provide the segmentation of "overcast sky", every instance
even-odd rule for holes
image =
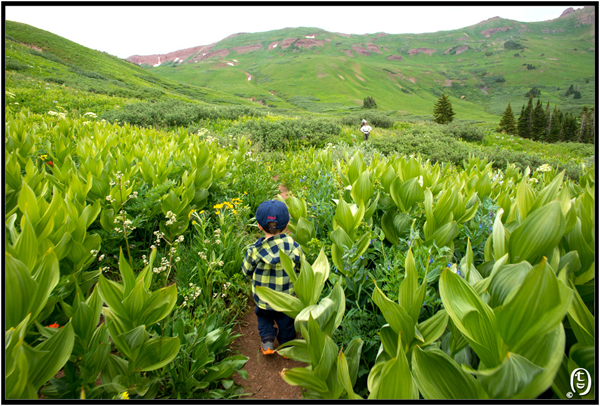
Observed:
[[[353,6],[346,4],[339,6],[283,6],[279,3],[274,6],[152,6],[147,3],[142,6],[6,6],[6,19],[25,23],[61,36],[84,46],[124,58],[134,55],[162,54],[182,49],[214,43],[232,34],[242,32],[261,32],[289,27],[316,27],[332,32],[359,34],[382,32],[392,34],[423,33],[457,29],[471,25],[495,16],[526,22],[543,21],[559,17],[569,6],[486,6],[484,2],[474,6]],[[581,6],[571,5],[575,10]]]

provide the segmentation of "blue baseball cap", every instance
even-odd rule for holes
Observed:
[[[264,228],[267,228],[267,223],[273,221],[277,223],[276,229],[284,229],[289,221],[289,212],[285,203],[277,200],[269,200],[261,203],[258,208],[256,214],[256,219],[259,225]]]

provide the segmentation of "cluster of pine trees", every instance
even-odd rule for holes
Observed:
[[[363,99],[363,108],[367,108],[369,109],[373,108],[377,108],[377,105],[373,97],[367,97]]]
[[[500,121],[498,130],[510,134],[538,141],[544,141],[549,143],[560,142],[571,142],[594,143],[595,121],[594,108],[588,109],[588,106],[584,106],[579,116],[574,115],[573,112],[564,113],[555,106],[553,111],[550,111],[549,101],[544,109],[539,97],[535,107],[533,107],[533,96],[530,96],[527,106],[523,106],[519,117],[516,121],[509,103]]]

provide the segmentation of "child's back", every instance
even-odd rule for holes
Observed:
[[[280,345],[295,338],[294,319],[273,309],[267,302],[261,300],[256,293],[256,287],[261,286],[267,287],[279,292],[294,295],[293,283],[283,268],[280,257],[280,252],[284,252],[295,264],[295,269],[299,272],[303,256],[300,245],[290,236],[283,233],[289,221],[289,212],[284,202],[272,200],[261,203],[255,215],[260,229],[264,232],[265,236],[258,239],[256,243],[247,250],[242,268],[245,274],[252,279],[252,291],[256,306],[255,312],[258,319],[258,327],[261,338],[263,354],[272,354],[274,350],[274,339],[277,338]],[[274,322],[277,322],[278,330],[274,327]]]

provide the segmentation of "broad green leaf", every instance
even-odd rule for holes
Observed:
[[[556,175],[552,181],[543,190],[538,193],[532,206],[530,210],[533,211],[549,203],[553,200],[559,198],[559,190],[562,184],[563,178],[565,173],[565,169],[562,172]]]
[[[359,368],[362,348],[364,343],[360,336],[351,340],[344,352],[347,359],[348,366],[350,378],[353,386],[356,382]]]
[[[313,371],[315,372],[315,376],[321,379],[325,380],[328,378],[334,364],[336,360],[337,350],[338,352],[337,346],[333,340],[327,335],[325,335],[323,350],[318,363],[315,367],[313,364]]]
[[[338,381],[344,388],[348,394],[348,399],[355,399],[356,396],[353,390],[353,385],[351,381],[347,362],[344,353],[340,350],[338,354],[337,363],[337,377]]]
[[[147,328],[163,319],[170,314],[177,302],[177,288],[175,284],[173,284],[167,287],[159,289],[151,293],[146,302],[140,315],[138,323],[144,324]]]
[[[376,286],[375,287],[372,297],[375,304],[378,306],[387,322],[388,322],[395,333],[403,332],[403,345],[408,346],[414,337],[414,325],[413,321],[405,310],[398,304],[392,301]]]
[[[65,364],[68,360],[73,348],[74,342],[74,333],[73,328],[69,322],[64,327],[60,329],[56,334],[35,348],[35,350],[43,354],[40,358],[35,360],[31,365],[29,380],[34,388],[39,388],[55,375]]]
[[[413,374],[418,386],[419,390],[425,399],[486,399],[487,395],[477,380],[469,374],[462,370],[458,364],[444,352],[436,348],[429,348],[424,351],[418,346],[413,350],[412,357],[412,368]]]
[[[178,337],[153,337],[144,343],[141,348],[135,365],[135,370],[140,371],[149,371],[158,369],[163,367],[173,360],[179,351],[180,347],[180,342]]]
[[[405,261],[405,268],[406,270],[405,277],[400,285],[398,300],[399,303],[407,313],[410,313],[413,306],[418,285],[417,284],[418,275],[411,247],[408,249]],[[415,318],[413,314],[409,314],[413,320],[416,325],[418,316]]]
[[[532,381],[534,377],[542,372],[544,369],[534,364],[521,355],[509,352],[507,356],[501,364],[495,368],[474,370],[464,365],[463,368],[466,372],[473,373],[479,377],[479,381],[486,392],[492,399],[512,399],[516,395],[527,387]]]
[[[283,267],[286,273],[290,278],[291,282],[295,285],[297,281],[297,276],[295,270],[294,271],[295,266],[293,262],[286,253],[282,250],[279,251],[280,255],[280,260]]]
[[[16,258],[27,266],[29,270],[32,270],[37,262],[38,258],[38,241],[31,223],[26,214],[24,214],[21,220],[21,232],[14,245],[14,249],[13,253]]]
[[[578,343],[585,346],[595,346],[595,319],[583,301],[579,293],[571,281],[569,281],[569,285],[573,292],[574,291],[572,304],[568,311],[568,316],[570,325],[577,339]]]
[[[337,281],[331,292],[327,297],[329,299],[337,306],[336,315],[331,324],[331,330],[324,329],[325,332],[331,336],[333,335],[333,333],[340,325],[344,316],[346,307],[346,303],[344,291]]]
[[[278,292],[266,287],[260,286],[256,288],[256,293],[260,299],[268,303],[274,310],[282,312],[291,317],[295,318],[305,306],[303,304],[299,299],[285,293]]]
[[[308,346],[305,340],[296,339],[281,345],[277,350],[278,353],[283,356],[297,361],[308,363],[311,361]]]
[[[305,368],[294,368],[292,369],[284,369],[282,373],[282,378],[289,384],[295,386],[300,386],[307,389],[313,390],[320,393],[325,393],[329,391],[324,381],[316,377],[314,372],[309,370]]]
[[[505,255],[507,251],[505,235],[505,230],[503,225],[501,221],[502,215],[504,211],[502,208],[499,208],[496,214],[496,218],[494,222],[492,234],[493,243],[492,241],[493,253],[494,259],[498,260],[500,258]]]
[[[459,232],[459,228],[456,221],[451,221],[437,229],[433,234],[431,238],[426,241],[426,244],[434,240],[438,247],[444,246],[449,246],[452,241],[458,236]]]
[[[135,286],[131,292],[122,302],[126,312],[127,316],[132,322],[132,327],[136,326],[141,323],[141,316],[142,312],[146,310],[146,304],[151,295],[143,286],[143,281],[138,281]]]
[[[125,258],[123,254],[122,248],[120,248],[119,259],[119,270],[123,281],[124,291],[123,296],[125,297],[129,296],[129,295],[136,285],[135,275],[128,262]]]
[[[396,214],[395,209],[385,213],[382,217],[380,225],[384,232],[385,236],[388,241],[394,245],[397,245],[399,241],[398,234],[394,225],[394,221],[393,220]]]
[[[534,336],[542,336],[552,330],[562,321],[570,307],[573,296],[572,291],[559,281],[544,259],[542,262],[530,270],[525,277],[521,286],[510,294],[503,305],[494,310],[502,338],[511,350],[518,352],[524,343]]]
[[[402,341],[399,333],[398,342],[398,351],[395,357],[384,363],[380,373],[376,390],[372,391],[368,398],[372,399],[418,399],[419,395],[417,386],[413,379],[406,356],[401,344]]]
[[[534,203],[535,199],[534,193],[529,185],[526,177],[525,176],[517,188],[516,197],[517,205],[521,219],[525,219]]]
[[[401,194],[402,185],[403,183],[400,177],[398,176],[390,183],[390,195],[396,205],[401,212],[406,212],[408,211],[404,204]]]
[[[357,205],[367,205],[368,201],[372,198],[374,190],[374,186],[371,180],[371,175],[369,171],[365,170],[352,185],[351,194],[353,199]]]
[[[425,347],[427,345],[432,343],[438,339],[444,332],[448,323],[448,315],[446,311],[442,309],[438,311],[435,315],[426,320],[422,322],[417,326],[422,335],[424,339],[423,343],[418,345]]]
[[[445,308],[455,324],[467,340],[473,349],[485,364],[494,367],[501,363],[501,355],[502,341],[497,326],[496,318],[491,308],[483,302],[472,287],[458,275],[447,269],[442,272],[439,283],[440,295]]]
[[[525,277],[532,268],[532,267],[526,260],[515,264],[504,265],[500,267],[490,276],[491,282],[488,290],[491,298],[489,303],[490,307],[495,308],[503,304],[510,293],[516,288],[520,287]]]
[[[560,203],[556,200],[530,213],[517,229],[511,233],[508,250],[513,263],[523,261],[527,261],[532,264],[537,263],[542,255],[546,254],[558,244],[562,238],[565,227],[565,221],[560,208]]]
[[[415,203],[423,201],[424,197],[423,190],[418,181],[417,177],[405,181],[400,187],[398,192],[403,203],[405,210],[403,211],[410,211],[411,208]]]
[[[352,248],[353,242],[346,232],[344,231],[342,227],[337,227],[331,234],[331,239],[334,243],[336,245],[341,249],[343,248],[348,249]]]
[[[563,326],[559,324],[555,329],[542,336],[533,336],[528,342],[523,344],[519,354],[537,366],[544,369],[542,372],[534,376],[530,384],[526,386],[518,393],[514,395],[514,399],[535,399],[550,387],[561,363],[565,347],[565,335]]]

